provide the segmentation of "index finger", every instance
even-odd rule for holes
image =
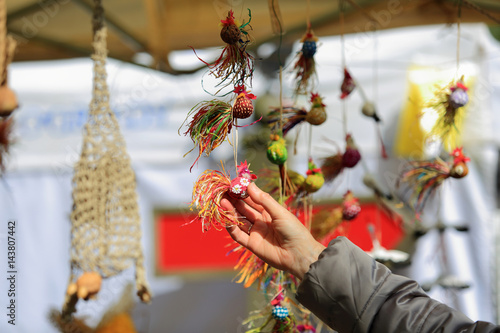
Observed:
[[[288,211],[280,204],[269,194],[261,190],[258,186],[252,183],[247,187],[247,192],[254,203],[258,204],[264,208],[273,220],[282,217],[283,213]]]

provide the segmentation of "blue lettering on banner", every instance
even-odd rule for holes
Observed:
[[[44,107],[25,105],[22,110],[17,116],[16,121],[20,135],[22,138],[29,140],[37,139],[42,136],[47,135],[53,137],[64,137],[74,135],[80,135],[83,127],[87,119],[88,111],[88,106],[75,107],[74,109],[68,108],[61,110],[54,109],[48,110]],[[168,108],[165,104],[161,105],[154,105],[144,104],[134,110],[121,110],[118,106],[115,111],[115,114],[123,131],[140,131],[156,129],[164,130],[168,124]]]

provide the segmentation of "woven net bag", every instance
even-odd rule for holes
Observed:
[[[75,306],[78,298],[88,299],[99,291],[101,278],[107,278],[135,265],[137,294],[145,302],[150,302],[150,294],[145,274],[144,261],[141,244],[141,226],[137,200],[135,175],[131,167],[130,159],[126,151],[126,146],[116,118],[109,104],[109,93],[106,81],[107,75],[105,68],[107,56],[107,47],[106,42],[107,32],[103,19],[103,11],[100,0],[95,0],[96,5],[93,23],[94,28],[93,55],[94,70],[93,93],[88,119],[83,132],[83,142],[80,160],[76,163],[73,181],[73,209],[71,215],[72,228],[71,257],[71,275],[63,314],[67,315],[76,311]],[[90,276],[90,282],[81,281]],[[98,282],[98,289],[94,287],[96,278]],[[79,291],[85,287],[84,293]]]

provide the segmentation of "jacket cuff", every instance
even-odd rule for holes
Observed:
[[[336,237],[320,255],[318,261],[313,263],[299,286],[296,296],[297,300],[333,329],[344,332],[351,332],[362,331],[369,327],[372,316],[363,316],[372,301],[372,297],[391,273],[385,266],[380,265],[363,251],[344,237]]]

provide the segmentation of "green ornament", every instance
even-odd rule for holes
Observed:
[[[309,193],[312,193],[317,191],[323,186],[324,182],[324,178],[322,174],[312,174],[307,176],[304,185],[305,190]]]
[[[268,146],[267,151],[267,156],[270,162],[277,165],[282,165],[286,162],[288,155],[285,141],[283,138],[279,138],[279,139],[271,141]]]
[[[313,159],[309,159],[308,164],[308,168],[306,180],[305,179],[304,186],[305,190],[309,193],[312,193],[318,191],[323,185],[325,180],[322,172],[321,169],[316,166],[312,160]]]

